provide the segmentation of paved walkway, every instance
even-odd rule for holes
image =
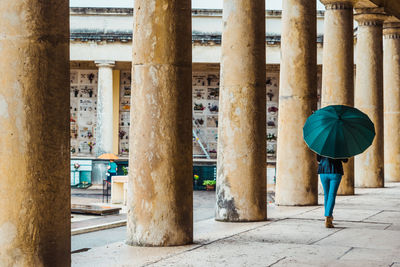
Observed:
[[[93,248],[86,252],[72,254],[73,266],[228,266],[385,266],[400,267],[400,183],[391,184],[382,189],[356,189],[356,196],[348,196],[338,197],[334,214],[336,228],[332,229],[323,228],[323,206],[305,207],[280,207],[268,206],[269,221],[254,223],[226,223],[216,222],[212,219],[200,221],[194,224],[194,230],[195,244],[189,246],[160,248],[129,247],[122,242],[114,243],[105,247]]]
[[[122,225],[126,225],[126,213],[122,213],[118,215],[100,216],[83,215],[73,214],[71,226],[72,230],[71,245],[71,251],[75,253],[97,247],[104,246],[116,242],[124,242],[126,235],[126,227],[117,227]],[[201,191],[194,191],[194,222],[197,222],[210,219],[214,217],[215,192]],[[74,190],[72,194],[72,198],[74,203],[80,204],[84,203],[88,204],[101,202],[101,192],[97,202],[93,202],[93,196],[95,193],[82,190],[78,191]],[[80,196],[76,197],[78,193]]]
[[[94,189],[71,189],[71,204],[87,204],[111,207],[120,207],[122,208],[119,215],[110,215],[104,216],[92,215],[72,214],[71,223],[71,227],[73,234],[77,234],[76,231],[85,228],[95,228],[103,225],[121,222],[121,220],[126,220],[126,207],[119,205],[115,205],[108,203],[102,203],[102,190]],[[211,191],[194,191],[193,199],[194,213],[194,220],[195,222],[209,219],[214,217],[215,192]]]
[[[102,201],[102,189],[94,189],[91,187],[87,189],[83,189],[71,188],[71,203],[74,204],[82,204],[101,203]]]

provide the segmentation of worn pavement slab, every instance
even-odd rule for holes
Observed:
[[[327,230],[324,226],[323,206],[307,207],[277,207],[273,205],[268,206],[268,221],[253,223],[225,223],[217,222],[212,219],[199,221],[194,224],[194,233],[195,241],[193,245],[177,247],[159,248],[129,247],[122,242],[112,244],[104,247],[94,248],[86,252],[72,254],[72,266],[235,266],[368,266],[400,266],[400,183],[392,183],[381,189],[357,189],[355,196],[338,196],[334,215],[336,228]]]

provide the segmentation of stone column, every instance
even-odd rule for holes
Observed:
[[[0,266],[70,266],[70,184],[69,98],[69,0],[59,0],[56,5],[51,1],[24,0],[26,1],[1,0],[0,7],[0,157],[0,195],[1,199],[0,218]]]
[[[115,61],[95,61],[96,65],[98,68],[98,81],[97,114],[96,142],[96,156],[99,156],[104,153],[113,153],[113,68],[115,65]]]
[[[128,189],[128,232],[127,241],[128,245],[151,246],[168,246],[183,245],[191,243],[193,239],[193,188],[192,155],[192,61],[191,2],[186,0],[136,0],[134,8],[135,12],[135,18],[133,52],[133,78],[130,150],[130,167]]]
[[[351,1],[347,0],[321,0],[326,7],[324,23],[324,37],[323,60],[322,91],[322,99],[321,107],[332,105],[341,105],[354,106],[354,59],[353,16],[353,5]],[[344,164],[344,174],[338,192],[339,195],[354,195],[354,159],[350,158],[348,163]]]
[[[355,95],[355,106],[369,116],[375,126],[376,135],[372,145],[362,154],[355,157],[355,183],[357,187],[384,187],[384,181],[383,122],[383,52],[382,29],[383,21],[385,18],[380,9],[357,9],[355,17],[359,24],[357,38],[357,52],[356,57],[357,69]]]
[[[303,134],[302,130],[306,120],[317,107],[317,68],[316,29],[316,1],[302,0],[283,0],[282,25],[281,63],[280,80],[279,105],[277,161],[276,204],[281,205],[316,205],[318,201],[318,182],[316,156],[307,146],[303,139]]]
[[[400,140],[399,136],[400,130],[400,100],[399,96],[400,92],[400,23],[385,23],[383,32],[384,36],[384,117],[384,165],[385,181],[392,182],[400,182]]]
[[[225,0],[223,8],[223,23],[221,69],[220,111],[219,118],[220,124],[218,136],[217,197],[216,220],[236,222],[243,221],[260,221],[266,219],[266,86],[265,21],[265,0]]]

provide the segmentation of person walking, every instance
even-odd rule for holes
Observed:
[[[107,169],[108,175],[107,179],[110,183],[111,182],[111,178],[117,174],[117,169],[118,171],[117,164],[113,161],[115,160],[110,160],[109,164],[107,168],[108,170]]]
[[[332,216],[335,203],[335,200],[337,193],[343,174],[344,174],[343,169],[342,162],[346,163],[349,159],[334,159],[322,156],[317,154],[318,168],[318,174],[320,175],[320,179],[323,186],[324,193],[325,223],[325,228],[334,228],[333,221],[333,216]]]
[[[375,127],[368,115],[353,107],[342,105],[330,105],[314,112],[307,120],[303,128],[303,138],[308,147],[317,154],[317,159],[319,163],[318,171],[324,190],[325,222],[326,228],[333,228],[333,219],[332,215],[335,203],[336,194],[342,178],[343,172],[342,162],[347,162],[349,158],[353,157],[362,153],[370,147],[375,137]]]

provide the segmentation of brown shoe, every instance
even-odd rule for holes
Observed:
[[[334,226],[332,222],[333,221],[333,217],[332,216],[328,216],[327,218],[326,216],[325,223],[325,227],[328,228],[334,228]]]

